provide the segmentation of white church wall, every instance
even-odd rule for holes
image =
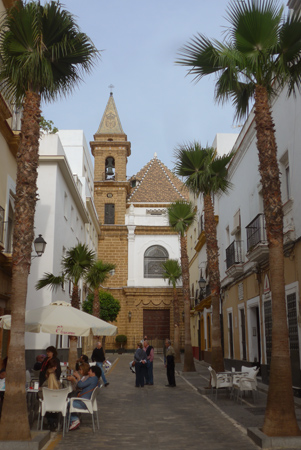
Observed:
[[[170,259],[180,259],[180,254],[179,237],[175,235],[148,235],[142,236],[138,235],[129,240],[128,280],[128,286],[155,287],[163,287],[168,286],[168,282],[160,278],[144,278],[144,256],[145,252],[150,246],[157,245],[164,247],[167,251]]]

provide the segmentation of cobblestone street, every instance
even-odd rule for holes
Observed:
[[[93,434],[90,415],[83,415],[80,429],[70,432],[63,439],[61,433],[53,433],[51,442],[43,448],[61,450],[74,449],[81,450],[88,449],[156,449],[160,450],[173,449],[178,450],[207,448],[211,450],[232,449],[253,450],[258,448],[246,434],[246,428],[263,425],[266,396],[265,392],[259,391],[254,404],[252,398],[247,397],[241,404],[235,402],[225,393],[220,393],[217,402],[208,395],[200,394],[208,384],[209,373],[205,364],[196,362],[197,373],[182,373],[180,363],[177,367],[176,389],[166,387],[166,374],[161,355],[155,355],[154,368],[154,386],[134,387],[135,375],[128,369],[132,357],[131,353],[122,355],[106,355],[113,364],[108,376],[109,386],[101,389],[98,399],[100,418],[100,429]],[[298,407],[297,413],[300,424],[301,422],[301,411]]]

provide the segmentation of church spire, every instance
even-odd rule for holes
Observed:
[[[101,134],[124,134],[119,117],[112,92],[110,92],[110,96],[104,113],[96,134],[96,135]]]

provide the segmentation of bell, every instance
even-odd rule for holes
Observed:
[[[110,176],[114,175],[114,159],[110,157],[108,159],[107,157],[106,164],[106,175]]]

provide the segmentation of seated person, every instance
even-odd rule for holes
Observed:
[[[89,378],[89,375],[88,374],[90,369],[90,365],[87,363],[82,363],[81,365],[80,363],[79,369],[78,371],[74,371],[73,375],[69,376],[67,376],[67,380],[71,382],[73,390],[75,390],[77,389],[77,385],[80,380],[83,381],[84,381]]]
[[[74,407],[81,409],[87,409],[86,405],[80,400],[80,397],[90,399],[92,395],[93,390],[97,387],[101,373],[101,369],[97,366],[91,366],[88,373],[88,378],[84,381],[78,381],[77,385],[81,390],[78,400],[74,400],[73,403]],[[79,416],[75,413],[71,413],[70,420],[70,425],[69,430],[74,430],[78,428],[80,424]]]
[[[88,363],[89,359],[87,355],[81,355],[79,359],[76,362],[76,371],[80,370],[79,369],[80,364],[84,363]]]
[[[52,360],[50,360],[48,364],[48,367],[46,371],[46,378],[42,386],[42,387],[46,387],[50,389],[58,389],[62,388],[62,386],[59,380],[57,380],[56,373],[57,366],[56,361]],[[58,421],[58,413],[53,413],[47,412],[46,415],[47,421],[50,431],[55,431]],[[39,398],[43,399],[43,392],[39,390],[38,394]]]
[[[46,387],[50,389],[60,389],[62,386],[59,380],[57,380],[55,372],[57,367],[55,361],[50,361],[46,372],[46,378],[44,382],[40,388],[41,390],[41,387]],[[43,396],[42,391],[39,391],[38,396],[43,400]]]
[[[46,356],[41,354],[42,355],[37,355],[36,360],[36,362],[33,367],[33,370],[37,371],[41,370],[42,364]]]

